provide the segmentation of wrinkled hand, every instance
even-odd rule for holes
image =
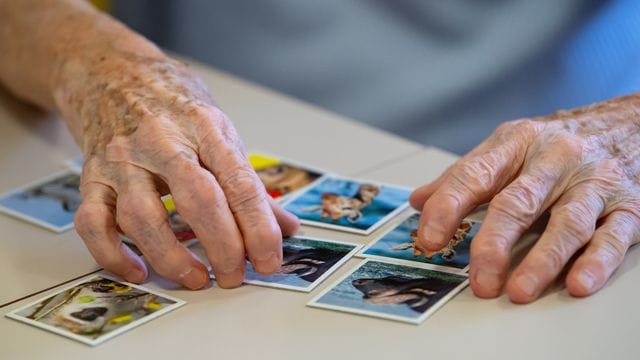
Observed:
[[[132,239],[158,273],[192,289],[202,288],[210,281],[205,266],[187,249],[178,243],[170,227],[160,196],[168,192],[173,195],[178,211],[196,233],[216,274],[217,282],[223,287],[238,286],[243,281],[246,255],[257,271],[266,274],[279,270],[282,259],[281,238],[296,231],[299,221],[272,201],[246,159],[242,144],[229,119],[216,107],[203,83],[190,72],[186,65],[162,56],[143,57],[128,53],[97,57],[91,66],[78,65],[68,87],[56,95],[56,100],[74,131],[85,155],[81,186],[82,202],[75,219],[76,229],[99,264],[129,281],[142,282],[148,273],[144,263],[119,240],[119,230]]]
[[[534,301],[559,274],[575,254],[579,255],[568,271],[565,282],[569,293],[575,296],[586,296],[600,289],[622,261],[629,246],[640,241],[640,96],[629,96],[571,111],[563,111],[551,116],[504,123],[490,137],[451,167],[435,181],[416,190],[410,200],[414,207],[422,210],[417,246],[436,251],[446,245],[463,218],[478,205],[489,202],[487,215],[471,246],[470,283],[475,294],[481,297],[497,297],[504,287],[511,300],[520,304]],[[551,215],[545,231],[520,264],[508,275],[513,245],[541,214],[548,209]]]

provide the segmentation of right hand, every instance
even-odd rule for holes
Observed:
[[[134,241],[152,267],[161,275],[192,289],[203,288],[209,281],[207,269],[196,256],[178,242],[171,229],[160,196],[168,192],[172,194],[178,211],[196,233],[216,274],[216,280],[222,288],[241,285],[244,277],[246,255],[259,273],[268,274],[279,270],[282,260],[281,237],[297,232],[298,220],[271,199],[248,162],[239,136],[226,115],[215,106],[204,84],[192,74],[186,65],[168,58],[158,51],[154,56],[108,52],[92,58],[93,62],[81,59],[65,66],[74,72],[64,80],[69,83],[55,94],[55,99],[82,147],[85,157],[81,184],[82,202],[75,219],[76,229],[99,265],[131,282],[140,283],[147,277],[145,263],[119,240],[119,230]]]

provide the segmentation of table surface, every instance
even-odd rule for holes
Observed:
[[[186,291],[152,273],[145,285],[188,301],[187,305],[94,348],[6,318],[0,318],[0,358],[113,359],[134,354],[156,359],[193,358],[204,355],[209,358],[326,359],[331,357],[370,358],[417,358],[566,359],[637,358],[634,340],[640,329],[640,312],[636,311],[640,273],[638,248],[632,248],[623,264],[602,292],[585,299],[573,298],[559,285],[535,303],[524,306],[511,304],[505,296],[491,300],[476,299],[468,287],[419,326],[306,307],[306,302],[362,260],[352,259],[310,294],[251,286],[226,291],[215,286],[199,291]],[[336,173],[413,187],[433,179],[457,158],[436,148],[427,148],[203,66],[193,65],[209,85],[218,102],[232,119],[249,149],[262,150],[305,162]],[[56,234],[0,214],[0,316],[55,291],[59,285],[99,269],[74,231]],[[0,193],[64,168],[64,161],[79,153],[61,120],[21,103],[0,89]],[[303,226],[302,234],[364,244],[380,235],[381,229],[368,236],[354,235]],[[526,237],[534,240],[538,234],[533,230]]]

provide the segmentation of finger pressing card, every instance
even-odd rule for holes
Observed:
[[[422,250],[415,246],[420,213],[412,213],[402,222],[365,247],[358,255],[364,257],[374,258],[386,261],[392,260],[409,265],[418,266],[423,264],[427,267],[446,270],[459,270],[466,271],[469,265],[470,243],[480,227],[480,222],[468,219],[464,219],[446,246],[436,251]]]
[[[247,270],[244,283],[305,292],[310,292],[325,279],[334,272],[360,249],[360,245],[328,240],[297,236],[283,239],[283,263],[280,270],[274,274],[266,276],[258,273],[252,268],[251,264],[247,261]],[[212,272],[212,278],[216,278]]]

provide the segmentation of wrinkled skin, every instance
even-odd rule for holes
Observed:
[[[245,256],[250,259],[257,271],[267,274],[279,270],[282,257],[281,238],[296,231],[299,221],[272,201],[246,159],[243,146],[230,120],[214,103],[205,86],[184,64],[171,59],[153,44],[83,0],[0,0],[0,82],[16,96],[62,115],[85,156],[85,163],[81,179],[82,200],[75,221],[77,231],[98,263],[106,269],[132,282],[142,282],[148,274],[145,264],[120,241],[118,232],[122,232],[136,243],[148,262],[158,273],[191,289],[201,288],[210,281],[205,267],[190,251],[179,244],[171,230],[160,196],[171,191],[179,214],[195,231],[215,271],[220,287],[240,286],[245,272]]]
[[[81,184],[82,202],[76,217],[76,229],[99,264],[129,281],[142,282],[148,272],[143,262],[118,240],[119,229],[136,242],[153,268],[165,276],[191,288],[201,288],[209,281],[205,267],[186,249],[180,246],[172,233],[159,195],[171,191],[179,212],[199,237],[222,287],[238,286],[243,279],[245,253],[262,274],[277,271],[281,262],[281,236],[294,233],[299,222],[272,202],[245,159],[243,147],[227,116],[215,106],[202,83],[183,64],[171,60],[147,40],[95,9],[84,0],[0,0],[0,80],[3,86],[21,99],[62,114],[86,158]],[[463,218],[478,205],[490,202],[486,219],[472,243],[470,277],[472,290],[481,297],[497,297],[504,286],[513,302],[529,302],[536,299],[575,254],[579,254],[567,273],[566,284],[571,295],[584,296],[599,290],[621,262],[629,246],[639,241],[640,221],[638,182],[640,141],[639,96],[630,96],[551,116],[505,123],[489,138],[435,181],[416,190],[410,199],[413,206],[423,210],[416,246],[432,252],[445,247]],[[551,214],[545,233],[509,277],[511,249],[522,233],[547,209]]]
[[[139,258],[118,240],[117,227],[134,241],[157,272],[192,289],[202,288],[209,280],[205,266],[187,249],[179,244],[170,228],[160,196],[168,192],[173,195],[178,211],[194,230],[201,242],[222,286],[231,287],[240,285],[245,273],[245,253],[259,272],[268,274],[278,270],[282,261],[281,238],[297,230],[298,220],[280,208],[267,194],[260,180],[250,166],[238,135],[226,115],[215,106],[205,86],[185,65],[162,55],[147,57],[129,53],[94,56],[94,62],[66,65],[77,76],[64,90],[56,93],[56,100],[74,128],[85,156],[81,187],[83,200],[76,217],[76,229],[100,265],[130,281],[139,282],[145,278],[147,270]]]
[[[475,294],[481,297],[497,297],[504,287],[511,300],[518,303],[526,303],[537,299],[578,252],[577,260],[571,264],[565,280],[567,290],[574,296],[586,296],[600,289],[622,261],[628,248],[640,240],[640,116],[640,97],[628,96],[571,111],[562,111],[550,116],[508,122],[500,126],[493,135],[452,166],[435,181],[416,190],[409,199],[412,205],[423,212],[420,222],[418,246],[431,251],[442,248],[452,236],[463,218],[478,205],[489,202],[486,218],[472,243],[470,266],[470,283]],[[519,265],[509,274],[512,248],[517,240],[547,209],[551,215],[544,233]]]

